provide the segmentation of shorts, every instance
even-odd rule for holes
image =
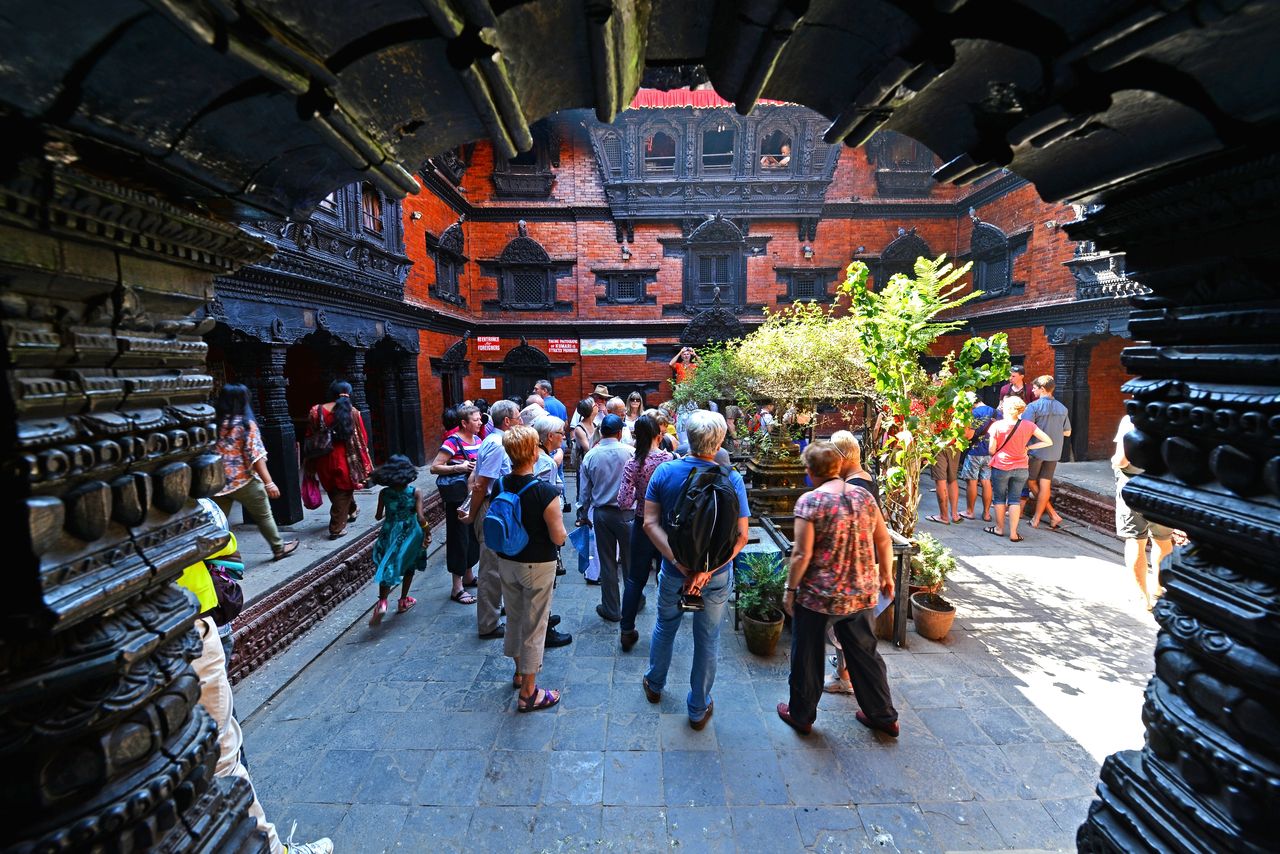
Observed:
[[[1028,469],[1023,468],[1008,470],[992,468],[993,504],[1017,505],[1022,497],[1021,493],[1027,482]]]
[[[962,452],[957,449],[948,449],[940,454],[931,468],[932,476],[935,481],[956,482],[958,478],[960,456]]]
[[[1125,484],[1130,480],[1129,476],[1116,471],[1116,505],[1115,514],[1117,535],[1123,539],[1144,539],[1149,537],[1158,540],[1171,540],[1173,529],[1167,526],[1148,521],[1143,515],[1129,507],[1123,498],[1122,491]]]
[[[971,452],[965,457],[959,476],[959,480],[980,480],[991,481],[990,455],[977,455]]]
[[[1029,473],[1028,477],[1029,481],[1044,480],[1052,480],[1055,472],[1058,461],[1050,461],[1041,459],[1034,457],[1029,457]]]

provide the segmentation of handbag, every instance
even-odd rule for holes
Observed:
[[[327,455],[333,450],[333,434],[332,427],[324,425],[317,406],[311,412],[312,429],[304,439],[302,453],[304,459],[311,459]]]
[[[448,504],[461,504],[466,498],[469,493],[468,476],[464,474],[451,474],[439,476],[436,483],[441,499]]]
[[[319,508],[323,501],[323,492],[316,473],[308,470],[304,475],[301,486],[301,495],[303,504],[306,509],[313,510]]]
[[[208,569],[218,600],[218,605],[209,611],[209,615],[218,626],[228,625],[243,611],[244,605],[243,592],[239,584],[224,567],[214,563],[208,563]]]

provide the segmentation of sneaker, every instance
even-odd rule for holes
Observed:
[[[853,694],[853,688],[850,681],[841,678],[837,675],[831,675],[824,683],[823,690],[828,693],[849,695]]]
[[[294,820],[287,840],[284,845],[286,854],[333,854],[334,846],[330,838],[326,837],[307,843],[294,843],[293,838],[298,823]]]
[[[549,627],[546,633],[544,643],[544,648],[554,648],[563,647],[571,644],[573,639],[571,634],[566,632],[561,632],[555,629]]]

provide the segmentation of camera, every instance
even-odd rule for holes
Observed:
[[[704,610],[703,596],[680,592],[678,600],[678,606],[681,611],[695,612]]]

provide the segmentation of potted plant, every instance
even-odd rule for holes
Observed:
[[[788,572],[778,553],[768,552],[754,552],[740,556],[737,563],[736,582],[737,601],[736,605],[743,624],[743,630],[748,649],[754,654],[765,656],[773,655],[782,630],[784,614],[781,605],[785,590]]]
[[[955,607],[941,596],[947,578],[956,566],[956,561],[950,550],[930,535],[921,535],[916,538],[921,550],[912,559],[912,591],[918,585],[920,589],[910,594],[913,622],[917,633],[926,638],[937,641],[945,638],[955,618]]]

